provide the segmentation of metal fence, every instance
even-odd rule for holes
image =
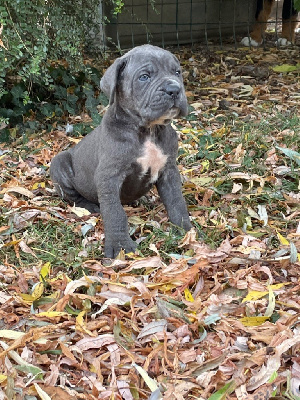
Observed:
[[[222,46],[226,41],[238,46],[242,37],[248,35],[255,21],[257,0],[124,0],[124,6],[121,13],[116,16],[111,14],[112,8],[103,3],[102,14],[110,21],[103,24],[103,42],[105,46],[115,46],[120,49],[130,48],[136,45],[147,43],[156,44],[160,46],[200,43],[208,46],[213,43]],[[274,33],[275,41],[279,34],[281,19],[282,0],[275,0],[272,13],[270,17],[268,26]]]

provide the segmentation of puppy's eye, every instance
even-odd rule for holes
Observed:
[[[146,81],[151,78],[150,77],[148,74],[142,74],[139,78],[140,81]]]
[[[177,70],[175,73],[176,76],[180,76],[181,72],[180,70]]]

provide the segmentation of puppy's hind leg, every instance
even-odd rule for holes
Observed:
[[[63,200],[67,201],[71,205],[75,204],[75,206],[84,208],[93,213],[99,213],[100,211],[99,206],[91,202],[80,194],[73,186],[73,180],[74,174],[71,155],[67,152],[61,152],[53,158],[50,168],[50,175],[57,193]]]

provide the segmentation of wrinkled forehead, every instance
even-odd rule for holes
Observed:
[[[126,54],[124,58],[127,62],[126,69],[129,70],[136,69],[137,65],[139,68],[143,67],[148,68],[152,66],[154,68],[160,68],[164,67],[167,69],[177,69],[181,67],[178,60],[173,54],[168,51],[161,49],[157,47],[153,48],[145,48],[141,47],[143,48],[133,49],[137,51],[131,51]]]

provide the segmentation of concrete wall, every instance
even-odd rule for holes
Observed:
[[[105,32],[107,39],[107,46],[111,42],[123,48],[130,47],[148,42],[161,45],[168,44],[180,44],[198,42],[204,42],[210,38],[223,38],[240,34],[247,34],[249,27],[253,22],[255,13],[256,4],[256,0],[150,0],[125,0],[125,5],[121,14],[116,17],[111,17],[109,7],[105,6],[104,11],[110,20],[105,28]]]

